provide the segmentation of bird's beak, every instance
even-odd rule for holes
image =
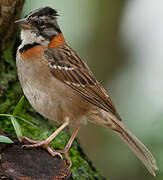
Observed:
[[[28,28],[29,27],[29,23],[27,19],[25,18],[23,19],[21,19],[14,22],[19,25],[23,28]]]

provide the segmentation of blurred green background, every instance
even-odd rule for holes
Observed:
[[[163,15],[163,3],[161,0],[153,1],[140,0],[136,1],[114,0],[45,0],[47,1],[39,0],[35,1],[31,0],[27,0],[24,7],[23,16],[32,10],[44,6],[50,6],[58,10],[60,15],[58,20],[63,33],[69,45],[78,52],[89,65],[96,77],[103,85],[106,89],[111,97],[127,127],[148,147],[156,158],[160,170],[155,180],[163,180],[163,133],[161,133],[163,129],[163,113],[162,109],[163,105],[163,73],[162,69],[163,65],[163,53],[162,49],[163,45],[163,23],[162,19]],[[78,136],[82,146],[90,159],[92,160],[94,165],[107,177],[113,180],[150,180],[154,179],[135,156],[121,140],[112,132],[105,128],[90,124],[82,128]]]

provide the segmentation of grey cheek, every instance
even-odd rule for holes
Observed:
[[[54,29],[55,28],[45,28],[43,31],[46,35],[50,37],[50,36],[54,36],[58,34],[57,33]]]

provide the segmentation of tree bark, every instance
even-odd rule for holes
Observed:
[[[40,148],[30,149],[21,149],[21,145],[18,141],[14,139],[14,144],[10,145],[0,143],[0,179],[49,179],[73,179],[78,179],[76,180],[85,179],[97,179],[101,180],[105,179],[92,165],[85,154],[84,154],[77,141],[74,142],[69,154],[72,161],[73,165],[70,171],[62,160],[51,157],[46,151]],[[17,37],[18,32],[14,23],[15,20],[19,18],[24,2],[24,0],[0,0],[0,70],[0,114],[5,113],[10,114],[13,110],[23,93],[20,87],[17,77],[15,61],[16,50],[21,41]],[[37,140],[46,139],[57,128],[55,125],[49,122],[34,111],[27,101],[25,101],[20,116],[36,124],[40,129],[38,130],[24,123],[20,122],[23,135],[33,139],[39,139]],[[52,144],[52,147],[58,149],[63,149],[66,144],[68,140],[69,136],[68,132],[65,130],[56,138]],[[15,133],[9,118],[4,117],[0,117],[0,125],[1,129],[14,137]],[[65,175],[66,176],[60,176],[59,172]],[[48,173],[48,176],[47,176],[43,173]],[[43,172],[40,170],[46,170]],[[25,163],[23,163],[25,159]],[[12,172],[14,172],[14,176]]]
[[[29,149],[21,148],[22,144],[15,139],[13,139],[14,143],[15,144],[6,144],[2,143],[0,147],[1,160],[0,165],[0,179],[40,179],[46,180],[57,179],[61,179],[68,180],[72,179],[72,175],[68,167],[65,162],[61,159],[57,158],[58,157],[52,158],[51,156],[46,150],[39,148],[33,149]]]

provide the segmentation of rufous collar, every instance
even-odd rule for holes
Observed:
[[[48,46],[51,48],[55,48],[66,44],[64,37],[62,33],[59,34],[52,39]]]

